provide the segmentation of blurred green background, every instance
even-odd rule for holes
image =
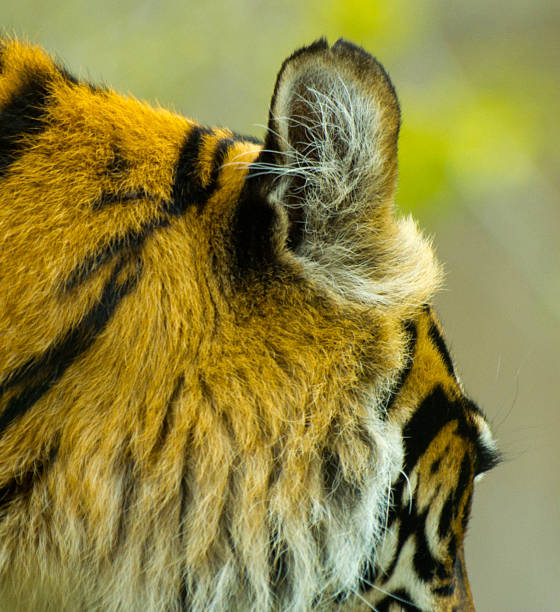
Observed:
[[[118,2],[103,0],[1,0],[0,24],[7,32],[22,35],[55,53],[75,73],[212,124],[226,125],[242,133],[262,136],[275,75],[283,59],[298,47],[326,34],[331,42],[342,35],[360,44],[382,60],[398,91],[403,113],[398,201],[401,210],[413,212],[430,233],[447,271],[446,290],[436,299],[453,352],[468,392],[487,411],[507,461],[478,484],[466,552],[477,611],[555,611],[560,609],[560,453],[558,439],[560,402],[556,387],[560,374],[560,154],[560,1],[435,0],[270,0],[243,0],[214,2],[126,0]]]

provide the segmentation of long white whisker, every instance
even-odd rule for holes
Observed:
[[[385,595],[405,604],[415,606],[414,602],[400,597],[388,591],[387,591],[365,579],[362,577],[362,581],[370,587],[380,592]]]
[[[352,593],[359,599],[368,606],[368,608],[374,611],[375,612],[379,612],[376,608],[361,595],[358,591],[352,589]]]
[[[409,495],[409,507],[408,509],[410,515],[412,511],[412,500],[413,498],[411,485],[408,476],[403,472],[405,471],[400,470],[400,474],[403,476],[407,483],[407,487]]]

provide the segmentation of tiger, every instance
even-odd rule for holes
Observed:
[[[264,140],[241,136],[225,127],[211,127],[76,77],[37,45],[4,36],[0,49],[0,607],[1,611],[142,611],[474,610],[464,559],[464,543],[475,479],[498,463],[499,451],[485,416],[463,390],[432,303],[443,276],[431,244],[413,220],[395,211],[400,104],[387,72],[370,53],[343,38],[331,45],[323,38],[296,51],[283,62],[274,86]]]

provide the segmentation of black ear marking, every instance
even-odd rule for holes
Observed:
[[[244,272],[266,268],[273,261],[276,242],[275,237],[278,221],[278,214],[273,205],[261,196],[254,190],[247,187],[242,194],[237,207],[232,227],[232,240],[237,270]]]

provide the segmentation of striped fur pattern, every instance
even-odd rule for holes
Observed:
[[[425,610],[472,609],[461,550],[475,475],[491,468],[497,456],[484,416],[464,395],[429,301],[441,277],[430,246],[410,219],[400,219],[393,211],[400,113],[394,89],[380,64],[360,48],[341,40],[331,47],[322,39],[287,58],[276,81],[265,143],[198,123],[76,79],[35,46],[5,39],[0,50],[0,609],[24,611],[132,610],[165,611],[389,609]]]

